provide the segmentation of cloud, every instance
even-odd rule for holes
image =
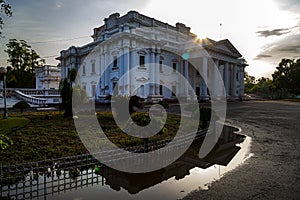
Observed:
[[[255,60],[258,60],[264,58],[271,58],[272,56],[273,55],[260,54],[256,56]]]
[[[299,14],[300,6],[300,0],[273,0],[274,2],[278,4],[281,9],[296,13],[297,14]]]
[[[296,33],[298,34],[290,35],[278,41],[273,43],[266,48],[258,55],[257,55],[255,59],[258,60],[266,61],[271,63],[276,64],[283,58],[300,58],[300,32]]]
[[[24,39],[29,43],[37,41],[47,41],[58,40],[66,38],[75,38],[90,35],[93,33],[93,28],[100,26],[104,23],[103,19],[113,13],[118,12],[122,15],[126,14],[129,10],[139,10],[148,5],[151,0],[146,0],[142,1],[138,0],[85,0],[44,0],[42,1],[30,0],[24,1],[12,1],[10,2],[13,12],[13,16],[6,20],[5,27],[3,34],[4,38],[1,39],[0,48],[0,65],[7,65],[6,60],[1,58],[7,58],[7,54],[3,52],[6,48],[5,44],[7,43],[9,38]],[[92,41],[92,38],[89,37],[84,40],[79,40],[60,42],[56,45],[53,43],[47,43],[37,45],[33,45],[41,56],[56,55],[63,49],[65,49],[72,45],[79,46]],[[52,64],[57,62],[54,58],[47,60]]]
[[[258,33],[260,37],[278,36],[284,35],[290,33],[292,28],[281,28],[279,29],[267,30],[259,31],[255,32]]]

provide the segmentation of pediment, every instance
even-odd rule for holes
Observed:
[[[232,44],[229,40],[225,39],[227,40],[222,40],[217,42],[213,44],[214,47],[219,50],[235,56],[238,57],[242,57],[242,56],[239,52]]]

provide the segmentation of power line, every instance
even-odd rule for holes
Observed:
[[[50,58],[60,56],[58,55],[51,55],[47,56],[42,56],[39,58]],[[8,58],[1,58],[0,60],[8,60]]]
[[[40,58],[50,58],[60,56],[58,55],[52,55],[50,56],[45,56]]]
[[[44,41],[30,42],[30,44],[38,44],[49,43],[56,42],[65,41],[69,41],[79,39],[90,37],[91,36],[82,36],[80,37],[70,38],[55,40]]]

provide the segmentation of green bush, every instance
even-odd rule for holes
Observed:
[[[0,150],[4,150],[5,149],[14,143],[12,141],[8,136],[4,135],[1,134],[0,137]]]
[[[27,102],[23,101],[21,101],[17,103],[12,107],[15,108],[19,108],[21,113],[23,113],[23,110],[27,108],[30,108],[30,106]]]

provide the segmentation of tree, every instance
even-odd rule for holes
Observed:
[[[8,44],[6,44],[7,48],[5,51],[8,55],[9,58],[8,61],[11,65],[11,66],[8,70],[8,76],[7,80],[8,87],[34,87],[35,85],[35,69],[38,67],[42,66],[45,62],[45,60],[40,58],[40,57],[37,53],[26,41],[22,40],[19,41],[15,39],[10,39]]]
[[[248,75],[247,71],[246,73],[245,71],[245,76],[244,87],[245,93],[251,93],[251,89],[255,86],[255,77],[253,76]]]
[[[76,77],[78,72],[77,69],[73,68],[68,75],[68,78],[66,78],[61,81],[60,88],[60,92],[62,100],[61,108],[64,110],[64,117],[72,117],[73,115],[72,110],[73,92],[74,90],[74,94],[76,102],[74,103],[83,103],[88,100],[87,99],[86,91],[81,88],[78,84],[74,84],[75,80],[76,82]]]
[[[276,71],[272,74],[273,80],[272,82],[276,91],[278,91],[283,94],[287,92],[295,95],[300,94],[300,59],[296,60],[292,59],[282,59],[278,66],[277,68],[276,66]]]
[[[255,94],[257,94],[264,97],[268,97],[272,96],[273,93],[272,88],[272,80],[271,80],[268,78],[262,77],[258,79],[256,84],[250,89],[250,93]]]
[[[0,36],[1,36],[4,23],[3,16],[3,15],[6,16],[11,17],[12,15],[11,6],[4,0],[0,0]]]
[[[61,105],[62,109],[64,109],[64,117],[72,117],[72,92],[73,92],[71,83],[69,82],[67,78],[66,78],[62,80],[60,86],[60,92],[62,100],[62,104]]]

